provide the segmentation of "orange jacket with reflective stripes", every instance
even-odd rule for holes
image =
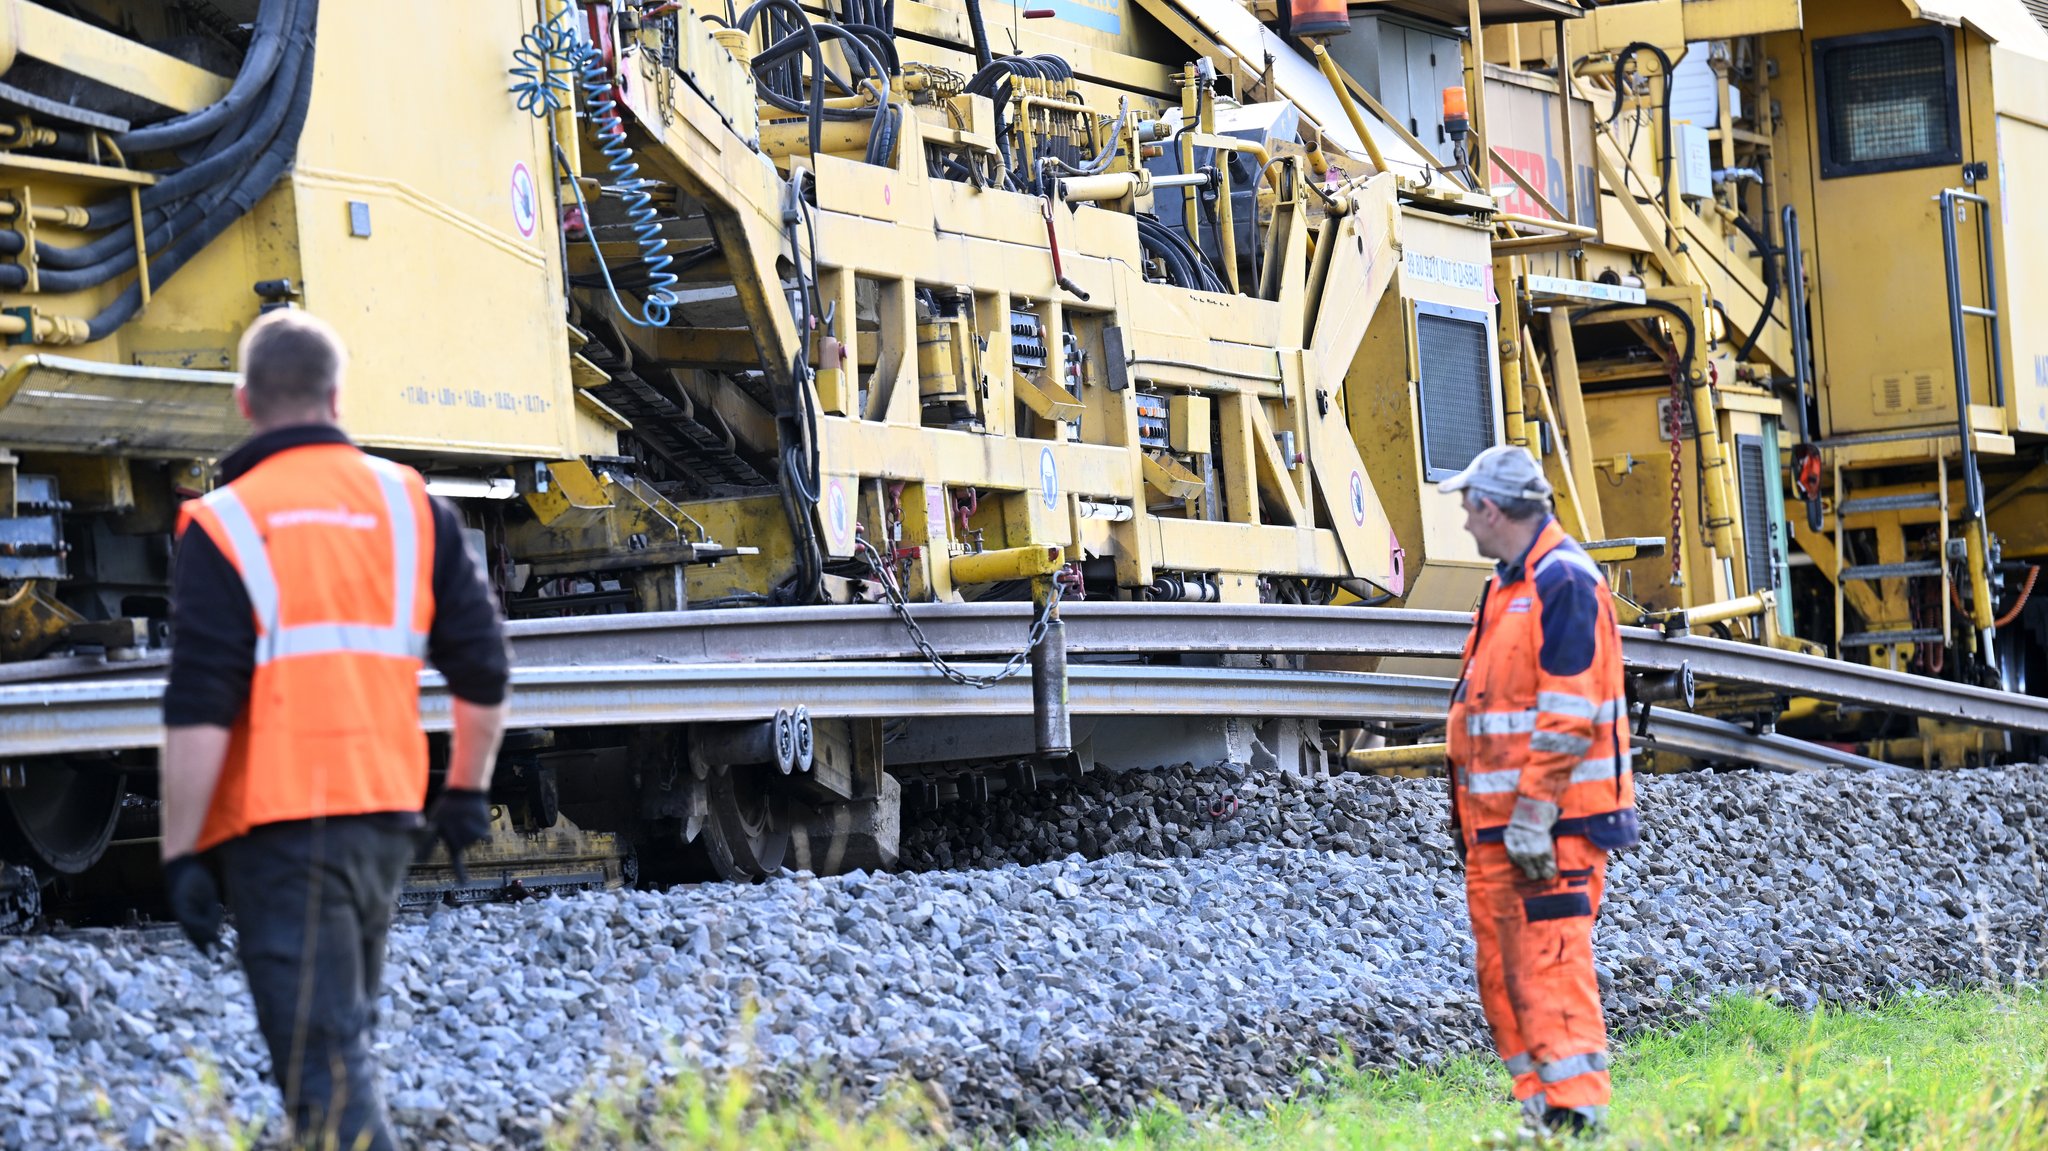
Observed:
[[[1452,769],[1454,816],[1469,844],[1498,841],[1520,795],[1560,806],[1556,835],[1585,835],[1598,846],[1609,849],[1634,845],[1637,836],[1620,637],[1603,575],[1595,562],[1553,520],[1548,520],[1519,564],[1503,565],[1488,583],[1464,650],[1464,663],[1448,718],[1448,759]]]
[[[435,608],[433,596],[434,526],[424,481],[415,470],[367,455],[348,444],[316,444],[279,451],[224,488],[183,505],[179,532],[197,524],[239,573],[256,621],[256,659],[247,702],[232,728],[229,751],[196,847],[202,851],[265,823],[329,816],[420,810],[428,783],[427,749],[419,718],[418,683]]]

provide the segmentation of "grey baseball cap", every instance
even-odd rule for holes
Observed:
[[[1489,448],[1478,454],[1464,470],[1439,484],[1442,491],[1455,492],[1469,489],[1476,494],[1497,500],[1512,499],[1546,499],[1552,495],[1553,487],[1543,475],[1540,465],[1526,449],[1515,445],[1502,445]]]

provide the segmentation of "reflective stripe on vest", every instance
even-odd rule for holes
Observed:
[[[1625,775],[1632,771],[1633,750],[1624,757],[1617,773],[1615,757],[1606,757],[1585,759],[1575,766],[1570,777],[1570,782],[1574,784],[1613,780],[1618,774]]]
[[[1521,773],[1518,769],[1512,769],[1472,773],[1467,779],[1467,790],[1473,794],[1502,794],[1513,793],[1518,789]]]
[[[1534,731],[1537,717],[1533,709],[1508,712],[1487,712],[1471,714],[1466,717],[1467,734],[1474,736],[1527,734]]]
[[[1546,730],[1537,730],[1530,736],[1529,747],[1532,752],[1549,752],[1572,756],[1583,756],[1591,747],[1591,738]]]
[[[1515,793],[1519,788],[1521,773],[1519,769],[1472,772],[1464,778],[1466,787],[1471,794],[1478,795]],[[1615,757],[1602,757],[1583,760],[1573,768],[1569,779],[1572,784],[1612,780],[1617,774]],[[1627,774],[1632,771],[1632,754],[1623,758],[1619,774]]]
[[[387,460],[363,457],[378,479],[393,543],[394,622],[388,626],[334,623],[303,624],[284,629],[279,626],[280,592],[264,538],[232,486],[220,488],[203,499],[214,512],[235,551],[243,583],[259,626],[256,647],[256,666],[287,658],[342,653],[425,659],[428,634],[414,629],[419,559],[415,511],[401,471]]]
[[[1595,717],[1600,709],[1593,701],[1577,694],[1555,691],[1542,691],[1537,696],[1537,710],[1596,722]]]
[[[1540,1080],[1547,1084],[1553,1084],[1581,1075],[1609,1069],[1609,1058],[1607,1052],[1602,1051],[1571,1056],[1540,1065],[1537,1070]]]

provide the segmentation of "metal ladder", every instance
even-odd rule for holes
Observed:
[[[1964,328],[1968,318],[1984,319],[1988,329],[1993,407],[2003,410],[2006,400],[2001,328],[1994,272],[1992,218],[1987,198],[1956,187],[1940,192],[1945,269],[1956,392],[1959,446],[1967,523],[1967,570],[1972,592],[1972,621],[1979,633],[1981,658],[1991,662],[1993,633],[1990,583],[1991,555],[1982,478],[1976,461],[1970,407],[1969,351]],[[1977,205],[1984,307],[1963,303],[1957,217],[1965,204]]]
[[[1950,634],[1952,596],[1947,556],[1951,514],[1947,496],[1947,465],[1944,457],[1936,455],[1936,489],[1930,493],[1854,497],[1845,493],[1842,469],[1834,470],[1834,569],[1836,649],[1838,655],[1851,648],[1865,648],[1913,643],[1943,643]],[[1849,581],[1869,581],[1938,578],[1941,619],[1939,627],[1883,629],[1844,633],[1845,584]],[[1937,509],[1940,559],[1846,565],[1848,518],[1859,515],[1930,509]],[[1891,664],[1896,665],[1896,649],[1888,652]]]
[[[1953,591],[1948,560],[1952,514],[1949,501],[1947,452],[1934,448],[1936,470],[1933,493],[1856,498],[1845,493],[1841,468],[1834,471],[1836,650],[1944,641],[1951,635]],[[1976,460],[1970,411],[1971,385],[1966,324],[1972,318],[1986,321],[1990,342],[1994,405],[2004,407],[2004,375],[1999,314],[1993,268],[1987,254],[1992,251],[1991,216],[1988,199],[1963,189],[1948,189],[1940,193],[1945,271],[1956,394],[1958,451],[1963,484],[1968,566],[1982,653],[1989,659],[1991,635],[1984,606],[1989,604],[1988,532],[1981,475]],[[1941,626],[1844,633],[1844,581],[1938,578]],[[1939,546],[1935,559],[1851,565],[1846,563],[1846,520],[1854,515],[1938,508]],[[1969,203],[1978,206],[1985,306],[1964,303],[1957,218]],[[1878,529],[1900,531],[1896,523]],[[1930,443],[1945,438],[1930,434]]]

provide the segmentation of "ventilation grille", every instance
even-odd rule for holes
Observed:
[[[2027,8],[2044,29],[2048,29],[2048,0],[2023,0]]]
[[[1495,443],[1491,375],[1486,323],[1424,313],[1417,316],[1417,339],[1420,364],[1420,404],[1422,416],[1425,478],[1431,482],[1447,478],[1465,468],[1475,456]]]
[[[1738,473],[1745,558],[1750,594],[1775,588],[1776,565],[1773,561],[1776,542],[1770,515],[1764,443],[1756,437],[1738,436],[1737,441]]]
[[[1941,397],[1936,390],[1936,375],[1930,369],[1877,376],[1874,389],[1877,413],[1882,414],[1929,411],[1942,407]]]

